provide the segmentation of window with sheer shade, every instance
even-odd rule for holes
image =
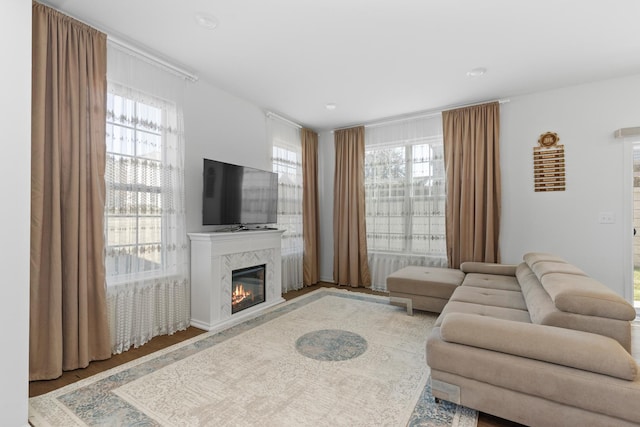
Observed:
[[[170,334],[188,327],[190,318],[188,245],[185,220],[184,155],[184,134],[181,105],[184,81],[151,64],[112,47],[108,52],[109,64],[108,73],[106,159],[105,180],[106,185],[105,218],[107,302],[113,353],[118,353],[143,344],[156,335]]]
[[[278,174],[278,200],[277,227],[284,231],[282,238],[282,291],[286,292],[302,288],[303,284],[303,262],[304,244],[303,240],[302,201],[303,184],[302,165],[302,151],[300,129],[272,115],[268,120],[269,137],[272,147],[272,170]]]
[[[106,183],[107,187],[106,213],[107,271],[112,281],[117,281],[133,275],[165,274],[163,262],[166,257],[166,246],[163,242],[163,201],[164,197],[162,189],[163,169],[162,117],[169,112],[145,103],[124,97],[111,92],[108,95]]]
[[[446,266],[445,211],[446,195],[441,117],[437,115],[368,126],[365,130],[365,189],[367,242],[373,289],[386,290],[386,276],[403,266],[412,265]]]

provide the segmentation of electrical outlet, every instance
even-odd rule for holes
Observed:
[[[599,215],[599,223],[602,224],[614,224],[615,222],[615,214],[612,212],[600,212]]]

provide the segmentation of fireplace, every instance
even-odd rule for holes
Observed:
[[[284,231],[263,229],[259,231],[194,233],[189,233],[191,244],[191,319],[190,324],[195,327],[209,331],[223,329],[255,317],[264,311],[285,301],[282,297],[281,272],[281,236]],[[232,304],[233,282],[243,282],[234,277],[234,271],[251,267],[264,266],[264,289],[260,298],[263,302],[241,311],[235,312],[239,305],[234,304],[234,313],[232,313]],[[243,304],[251,299],[245,297]]]
[[[231,296],[232,314],[236,313],[243,310],[261,303],[265,301],[265,288],[266,264],[254,266],[235,270],[232,271],[232,291]]]

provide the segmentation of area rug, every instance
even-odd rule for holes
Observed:
[[[35,426],[386,426],[440,426],[469,427],[477,425],[477,412],[454,404],[433,402],[428,381],[429,369],[425,361],[425,340],[437,316],[417,311],[410,317],[402,307],[390,305],[388,298],[340,290],[321,289],[273,308],[253,319],[219,332],[206,333],[161,351],[44,395],[29,400],[29,422]]]

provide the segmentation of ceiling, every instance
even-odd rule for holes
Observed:
[[[44,2],[108,33],[191,71],[201,79],[270,111],[317,130],[337,128],[396,116],[501,98],[631,74],[640,73],[640,1],[636,0],[392,0],[90,0],[45,0]],[[195,16],[198,12],[217,18],[218,26],[212,30],[198,26]],[[466,72],[477,67],[487,68],[486,75],[470,78]],[[325,109],[327,102],[336,104],[334,111]]]

